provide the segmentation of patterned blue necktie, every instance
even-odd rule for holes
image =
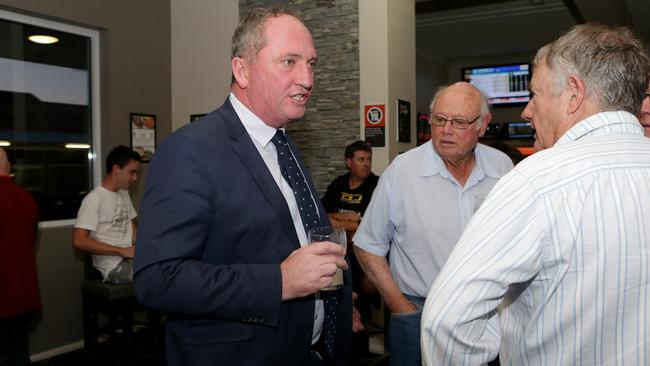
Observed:
[[[271,140],[276,147],[280,169],[285,180],[292,188],[304,227],[307,234],[311,228],[319,225],[319,216],[307,182],[292,154],[283,131],[279,129]],[[333,359],[334,341],[336,333],[336,310],[338,303],[338,299],[335,291],[322,291],[320,294],[324,302],[325,316],[323,331],[325,349],[329,357]]]
[[[292,188],[300,214],[306,234],[308,234],[310,229],[319,225],[319,215],[310,191],[309,186],[296,161],[288,145],[283,131],[278,129],[272,140],[276,148],[278,157],[278,161],[283,177]]]

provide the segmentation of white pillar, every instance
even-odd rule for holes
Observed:
[[[414,0],[359,0],[360,96],[360,124],[362,139],[365,135],[364,122],[364,104],[385,104],[386,112],[385,147],[373,148],[373,172],[380,174],[398,153],[405,151],[416,146],[416,63],[415,40],[415,7]],[[398,99],[410,102],[411,111],[410,126],[410,142],[398,142],[397,103]]]

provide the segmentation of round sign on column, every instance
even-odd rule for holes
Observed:
[[[364,125],[365,129],[365,141],[369,143],[373,147],[385,147],[385,104],[368,104],[364,106],[364,117],[365,121]]]

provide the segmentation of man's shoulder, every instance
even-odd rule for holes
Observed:
[[[392,163],[388,166],[393,165],[398,167],[404,165],[421,162],[425,155],[428,149],[433,150],[430,140],[429,142],[400,153],[394,158]]]
[[[491,170],[493,174],[502,176],[511,170],[514,166],[511,158],[503,152],[495,148],[479,143],[475,149],[477,157],[480,161],[486,171]]]
[[[0,176],[0,196],[9,196],[13,197],[22,202],[26,205],[33,206],[29,208],[37,207],[36,203],[34,199],[30,193],[25,189],[16,183],[11,177],[7,176]]]
[[[477,154],[482,155],[489,159],[491,161],[498,160],[496,161],[502,162],[511,161],[507,154],[493,147],[480,143],[478,143],[476,148]]]
[[[427,159],[427,148],[433,149],[431,145],[424,144],[401,153],[395,157],[385,170],[381,173],[381,177],[375,176],[377,181],[375,185],[379,185],[380,180],[384,182],[384,186],[401,185],[410,180],[420,176],[424,160]]]
[[[107,191],[100,186],[102,185],[98,185],[88,192],[84,197],[83,201],[97,200],[101,200]]]
[[[364,184],[368,184],[374,186],[376,186],[378,182],[379,178],[379,176],[371,172],[364,182]]]
[[[196,142],[200,142],[209,140],[213,141],[214,137],[220,135],[224,135],[228,133],[228,129],[236,129],[235,134],[238,131],[243,130],[243,126],[239,120],[230,102],[227,99],[220,107],[216,109],[196,120],[188,123],[180,127],[173,132],[164,140],[171,140],[187,138]]]
[[[349,179],[349,175],[350,173],[349,172],[342,175],[340,175],[333,179],[330,183],[327,188],[327,191],[333,192],[342,190],[347,188]]]
[[[12,177],[8,176],[0,176],[0,193],[5,194],[10,194],[12,195],[16,193],[14,192],[27,192],[14,181]]]
[[[586,137],[568,144],[554,146],[535,153],[521,162],[522,169],[533,171],[543,170],[551,167],[558,169],[565,167],[571,169],[582,166],[590,167],[592,170],[601,164],[608,165],[613,161],[620,165],[633,166],[639,164],[646,165],[650,154],[650,139],[642,136],[610,135]],[[588,159],[589,163],[585,163]]]
[[[578,140],[573,143],[549,148],[538,152],[528,157],[519,163],[515,169],[519,175],[538,188],[541,192],[551,192],[566,184],[573,184],[579,181],[589,180],[603,172],[607,174],[628,174],[627,171],[634,170],[650,170],[650,140],[642,136],[638,137],[627,137],[623,135],[615,135],[613,136],[597,136]]]
[[[126,201],[131,202],[131,197],[129,191],[125,189],[120,189],[118,192],[119,195]]]

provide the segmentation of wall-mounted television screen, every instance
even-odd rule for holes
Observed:
[[[502,65],[473,67],[466,67],[461,69],[461,72],[463,80],[469,82],[477,87],[486,94],[489,103],[493,106],[509,106],[525,104],[530,100],[530,93],[528,89],[531,67],[529,63],[516,63]]]
[[[493,138],[501,140],[512,139],[530,139],[534,138],[535,132],[529,121],[505,122],[493,122],[488,125],[488,127],[485,136],[489,138]]]

